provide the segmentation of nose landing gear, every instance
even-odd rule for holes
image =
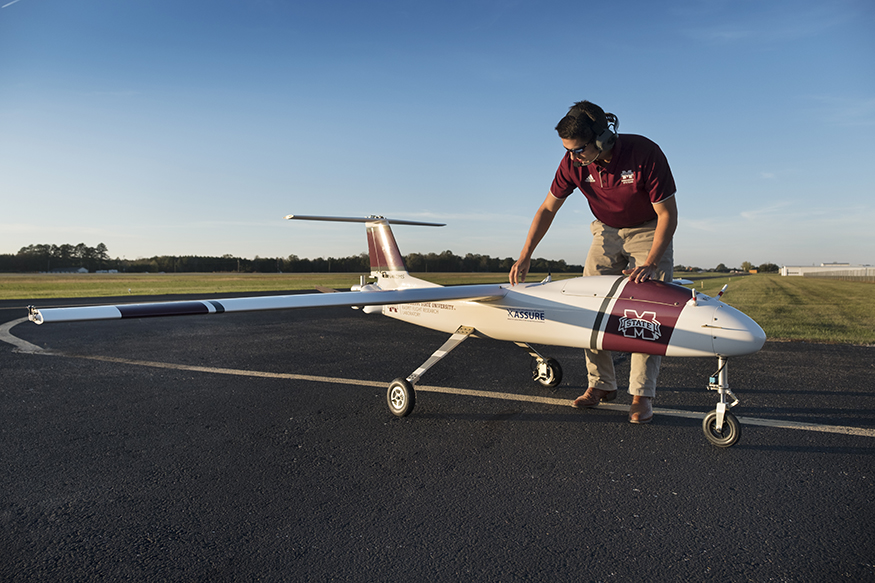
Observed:
[[[715,410],[707,414],[703,422],[703,431],[707,440],[713,445],[719,447],[729,447],[735,444],[740,436],[740,424],[738,420],[728,409],[737,405],[739,401],[729,388],[727,366],[728,362],[726,358],[721,356],[718,360],[718,370],[710,377],[708,389],[718,391],[719,401]],[[728,402],[728,398],[732,398],[732,403]]]

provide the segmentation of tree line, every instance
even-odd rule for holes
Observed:
[[[94,248],[81,243],[77,245],[40,244],[23,247],[15,254],[0,254],[0,272],[49,272],[60,270],[84,268],[89,271],[150,272],[273,272],[310,273],[315,272],[366,273],[371,270],[367,252],[348,257],[307,259],[296,256],[264,258],[257,256],[253,259],[237,257],[227,254],[219,257],[209,256],[156,256],[131,260],[110,257],[106,244],[100,243]],[[448,250],[441,253],[412,253],[402,257],[410,272],[508,272],[515,260],[511,258],[499,258],[469,253],[462,257]],[[531,272],[570,273],[583,271],[582,265],[568,264],[563,260],[538,259],[532,259]]]
[[[347,257],[306,259],[293,254],[287,257],[262,258],[257,256],[253,259],[236,257],[228,254],[219,257],[207,256],[158,256],[130,260],[110,257],[106,245],[100,242],[95,248],[81,243],[75,245],[36,244],[23,247],[15,254],[0,254],[0,272],[50,272],[54,270],[84,268],[91,272],[115,270],[121,272],[269,272],[311,273],[316,272],[365,273],[371,271],[367,252]],[[441,253],[412,253],[402,257],[410,272],[508,272],[515,260],[511,258],[499,258],[469,253],[462,257],[448,250]],[[769,273],[778,272],[780,267],[772,262],[756,265],[746,261],[738,268],[729,268],[722,263],[710,269],[681,265],[674,266],[675,272],[696,272],[707,271],[725,273],[733,271]],[[563,260],[550,260],[539,258],[532,260],[531,271],[542,273],[582,273],[582,265],[568,264]]]
[[[7,272],[47,272],[57,269],[77,267],[83,267],[91,271],[107,269],[113,260],[109,256],[108,249],[104,243],[100,243],[95,247],[90,247],[82,243],[76,245],[66,244],[61,245],[49,244],[40,244],[23,247],[15,254],[0,254],[0,271]]]
[[[755,265],[745,260],[740,267],[730,268],[722,263],[718,264],[715,268],[705,269],[692,266],[678,265],[674,266],[674,272],[704,272],[702,271],[722,273],[739,272],[747,273],[755,271],[759,273],[776,273],[780,271],[780,267],[773,263],[768,262],[759,265]]]

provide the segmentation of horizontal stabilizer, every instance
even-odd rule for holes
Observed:
[[[354,291],[331,293],[315,293],[275,296],[228,298],[213,300],[193,300],[131,304],[38,309],[32,306],[28,308],[28,318],[37,324],[59,322],[207,314],[326,307],[353,306],[371,306],[440,301],[469,300],[503,297],[507,293],[507,289],[497,284],[446,286],[379,291]]]
[[[381,216],[357,217],[339,217],[321,216],[299,215],[288,215],[283,218],[291,220],[303,220],[320,221],[339,222],[370,223],[384,221],[390,224],[395,225],[430,226],[438,227],[447,226],[442,223],[437,223],[414,221],[395,219],[387,219]]]

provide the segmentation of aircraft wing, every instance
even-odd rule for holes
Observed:
[[[28,309],[28,318],[37,324],[59,322],[205,314],[325,307],[386,305],[437,301],[472,300],[503,297],[507,293],[507,289],[497,284],[484,284],[441,287],[415,288],[398,290],[368,290],[343,292],[231,298],[210,300],[193,300],[131,304],[49,308],[39,309],[31,305]]]

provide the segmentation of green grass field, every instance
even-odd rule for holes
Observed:
[[[227,293],[313,289],[317,284],[340,289],[359,283],[359,275],[346,273],[334,274],[198,273],[156,274],[86,274],[64,275],[40,274],[34,275],[0,274],[0,299],[37,299],[91,297],[211,293]]]
[[[818,278],[790,277],[768,274],[728,277],[715,277],[709,273],[710,279],[690,277],[696,283],[691,286],[713,297],[726,282],[730,285],[722,300],[746,313],[761,325],[770,339],[803,340],[821,342],[875,345],[875,283],[853,282]]]
[[[730,285],[723,298],[726,303],[743,311],[759,323],[771,339],[875,345],[875,284],[765,274],[741,276],[710,274],[682,275],[696,282],[689,286],[714,297],[726,282]],[[0,300],[21,300],[25,303],[57,298],[248,292],[306,290],[321,286],[344,289],[358,283],[361,274],[294,274],[224,273],[188,274],[120,274],[34,275],[0,274]],[[416,276],[444,285],[471,283],[502,283],[506,281],[506,273],[424,273]],[[539,281],[545,274],[530,274],[528,281]],[[574,277],[569,274],[555,278]]]

